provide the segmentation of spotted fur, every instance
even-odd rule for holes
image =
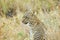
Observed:
[[[33,12],[25,12],[27,13],[23,16],[22,20],[23,18],[22,23],[27,24],[29,23],[29,25],[31,28],[32,32],[34,35],[33,36],[33,40],[45,40],[44,37],[44,32],[45,34],[44,29],[45,25],[36,17],[36,14],[35,16]]]

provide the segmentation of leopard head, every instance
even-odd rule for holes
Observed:
[[[33,12],[26,12],[24,16],[23,15],[22,20],[23,18],[22,23],[27,24],[29,23],[31,25],[35,25],[38,21],[36,15],[35,16]]]

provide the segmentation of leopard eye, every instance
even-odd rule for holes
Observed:
[[[27,19],[29,19],[29,17],[27,16],[24,17]]]
[[[23,16],[23,18],[27,18],[27,16]]]

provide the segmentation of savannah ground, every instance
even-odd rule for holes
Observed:
[[[45,24],[46,28],[45,30],[46,34],[46,40],[60,40],[60,0],[0,0],[0,40],[29,40],[29,30],[28,26],[24,25],[22,22],[22,18],[24,15],[26,11],[32,10],[34,13],[35,15],[36,13],[36,15],[39,19],[40,20]]]

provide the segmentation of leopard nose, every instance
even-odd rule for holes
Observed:
[[[27,22],[23,23],[25,24],[29,23]]]

